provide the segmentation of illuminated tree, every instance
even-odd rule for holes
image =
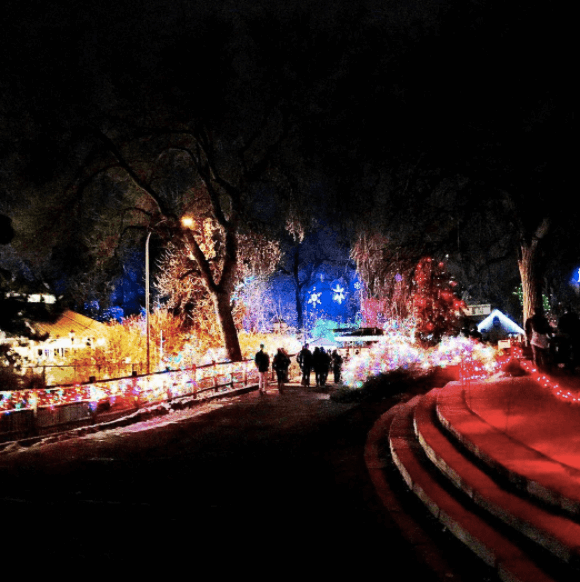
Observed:
[[[62,53],[60,44],[49,43],[50,50],[32,50],[43,57],[41,67],[35,58],[27,68],[28,50],[20,54],[29,73],[25,82],[12,84],[10,96],[2,91],[2,123],[10,118],[10,134],[2,141],[3,169],[9,168],[11,187],[31,203],[17,218],[21,230],[20,250],[33,257],[39,271],[50,271],[52,284],[74,278],[81,282],[88,271],[97,271],[109,282],[120,273],[114,264],[123,258],[122,245],[142,248],[148,232],[154,232],[151,242],[187,247],[214,313],[229,359],[240,360],[241,354],[231,302],[240,267],[238,252],[240,232],[248,222],[285,224],[288,198],[279,196],[280,157],[296,154],[285,146],[298,108],[287,101],[288,93],[259,68],[263,55],[259,34],[236,13],[199,5],[199,9],[186,10],[183,20],[170,25],[135,11],[122,17],[128,29],[119,37],[108,19],[94,13],[95,36],[89,39],[83,34]],[[209,216],[216,236],[216,257],[206,256],[195,231]],[[204,211],[193,218],[199,221],[193,229],[184,229],[181,220],[200,194]],[[106,36],[107,55],[89,48],[102,33]],[[105,285],[95,291],[101,296],[112,292]],[[277,62],[268,63],[273,73],[280,70]],[[52,23],[45,29],[60,38]],[[79,15],[70,13],[70,23]]]
[[[381,327],[386,320],[404,321],[410,313],[410,296],[414,271],[423,256],[444,256],[457,250],[460,218],[469,214],[472,204],[469,198],[463,195],[467,180],[460,176],[449,177],[422,154],[417,159],[393,158],[388,164],[384,162],[373,169],[374,179],[367,178],[368,184],[359,185],[360,197],[363,201],[357,214],[356,237],[351,254],[362,282],[361,295],[361,308],[363,319],[370,325]]]
[[[74,377],[68,381],[85,382],[91,375],[99,379],[128,376],[133,372],[141,374],[146,373],[147,367],[146,323],[143,315],[124,318],[122,323],[110,322],[104,329],[96,345],[70,350],[60,363],[74,367]],[[150,344],[151,348],[150,356],[152,370],[162,370],[168,367],[186,366],[190,367],[199,363],[200,356],[208,348],[217,348],[220,344],[219,338],[197,337],[192,342],[192,335],[183,330],[180,320],[166,310],[154,309],[150,317]]]
[[[242,226],[254,212],[253,205],[262,198],[258,189],[269,183],[268,164],[284,134],[284,124],[278,116],[260,130],[227,148],[200,123],[194,122],[185,126],[177,124],[175,130],[152,127],[128,130],[123,135],[94,128],[87,129],[85,136],[90,153],[58,202],[43,219],[53,221],[72,208],[81,214],[78,225],[86,225],[79,236],[91,259],[85,263],[76,249],[82,246],[73,242],[67,245],[80,269],[84,264],[85,273],[96,272],[109,284],[104,293],[111,295],[112,266],[117,261],[123,246],[140,242],[138,233],[154,232],[167,244],[172,241],[175,248],[185,248],[190,265],[186,272],[200,284],[210,301],[229,358],[238,361],[241,357],[231,302],[235,286],[244,270],[238,252]],[[168,188],[168,176],[181,175],[178,191]],[[189,228],[183,225],[182,219],[190,211],[193,221]],[[103,194],[107,186],[115,187],[115,196]],[[274,189],[269,199],[275,203]],[[249,265],[255,258],[246,257]],[[80,282],[87,277],[82,272]]]
[[[341,231],[340,227],[328,223],[315,224],[311,219],[310,224],[306,221],[297,223],[302,227],[307,226],[300,237],[286,238],[283,247],[285,251],[276,279],[280,300],[283,296],[287,306],[287,316],[302,332],[319,317],[331,318],[340,312],[340,319],[348,319],[347,313],[354,310],[353,301],[358,302],[349,286],[354,275],[353,265],[349,256],[348,241]]]
[[[219,338],[219,321],[216,313],[211,307],[211,298],[203,282],[198,263],[187,240],[183,246],[170,245],[161,260],[156,286],[165,307],[181,319],[184,329]],[[280,260],[280,249],[277,242],[257,233],[240,233],[238,237],[239,243],[239,260],[234,287],[230,300],[236,326],[241,330],[243,318],[248,316],[256,321],[263,320],[265,315],[264,294],[265,277],[272,273]],[[223,236],[217,224],[207,215],[204,220],[199,213],[194,213],[198,218],[189,222],[192,234],[211,267],[213,277],[219,278],[225,262]],[[257,326],[263,328],[263,323]]]
[[[412,308],[415,321],[417,338],[425,345],[433,345],[439,342],[444,335],[456,335],[459,329],[461,308],[465,304],[458,299],[456,294],[457,284],[446,270],[443,262],[434,260],[430,258],[424,258],[418,264],[415,270],[413,281]]]
[[[360,291],[361,297],[361,313],[363,324],[367,327],[382,327],[387,320],[397,320],[401,321],[409,315],[410,271],[409,263],[398,256],[393,256],[392,246],[384,235],[368,233],[360,235],[353,248],[351,254],[356,263],[358,273],[362,282]]]

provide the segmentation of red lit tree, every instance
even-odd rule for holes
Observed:
[[[440,341],[444,335],[456,335],[459,325],[460,310],[463,303],[456,296],[457,284],[445,269],[445,264],[430,258],[422,258],[416,267],[413,282],[412,308],[416,323],[417,337],[423,344],[432,345]]]

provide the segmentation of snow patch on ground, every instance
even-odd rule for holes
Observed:
[[[195,406],[181,409],[174,409],[165,403],[147,419],[137,420],[143,415],[144,411],[140,410],[120,419],[106,423],[73,429],[62,433],[52,434],[41,437],[8,443],[0,450],[0,456],[10,456],[37,450],[44,446],[65,440],[74,439],[82,439],[104,441],[130,433],[136,433],[161,428],[168,425],[178,423],[220,408],[236,400],[235,396],[225,401],[212,400],[207,402],[197,402]]]
[[[116,427],[108,429],[104,424],[98,433],[84,435],[83,438],[90,439],[98,439],[103,440],[112,435],[128,433],[135,433],[163,427],[172,424],[178,423],[223,407],[226,403],[213,401],[201,405],[195,408],[180,410],[169,410],[167,414],[162,416],[155,416],[146,420],[136,422],[126,426]]]

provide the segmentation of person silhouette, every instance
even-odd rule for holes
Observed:
[[[544,315],[541,309],[537,309],[532,317],[528,318],[525,324],[525,330],[528,343],[532,349],[532,356],[534,364],[539,368],[545,370],[549,369],[549,352],[551,332],[551,328],[547,319]]]
[[[332,366],[334,378],[334,382],[335,384],[340,382],[341,370],[342,368],[343,358],[336,349],[333,350],[331,358],[332,362]]]
[[[287,381],[288,370],[290,363],[290,359],[282,348],[278,348],[276,355],[274,357],[272,364],[273,369],[276,371],[277,379],[277,383],[279,392],[281,392],[285,382]]]
[[[260,344],[260,350],[256,353],[255,358],[255,364],[258,369],[259,377],[259,390],[260,394],[265,394],[268,387],[268,376],[270,361],[269,355],[264,351],[264,344]]]
[[[313,355],[309,348],[309,344],[307,342],[299,353],[297,357],[297,361],[300,367],[302,374],[302,385],[306,386],[310,386],[310,379],[311,371],[313,363]]]

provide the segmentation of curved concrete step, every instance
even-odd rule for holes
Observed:
[[[432,391],[419,401],[414,409],[413,420],[415,434],[424,451],[433,464],[459,489],[469,496],[476,504],[521,534],[551,553],[556,558],[566,564],[575,567],[580,563],[578,552],[580,541],[580,525],[565,516],[557,515],[521,496],[500,486],[490,475],[478,467],[459,451],[442,431],[436,418],[435,409],[438,395],[446,389]],[[499,447],[496,454],[501,455],[503,451]]]
[[[487,564],[495,570],[501,580],[513,582],[555,582],[560,579],[549,574],[538,566],[527,554],[510,539],[492,526],[473,509],[465,505],[433,476],[434,469],[424,454],[421,446],[415,436],[413,425],[414,406],[399,406],[389,429],[389,441],[392,458],[410,490],[425,504],[434,517]]]
[[[470,409],[466,401],[464,391],[460,383],[454,382],[447,384],[444,390],[439,391],[436,410],[439,421],[461,444],[497,473],[507,479],[516,487],[545,503],[561,509],[575,518],[580,518],[580,472],[551,458],[498,430]]]
[[[397,476],[390,455],[388,436],[391,423],[397,411],[397,406],[385,412],[375,423],[367,436],[364,453],[365,463],[376,492],[382,504],[406,541],[415,549],[418,560],[422,563],[441,580],[446,580],[452,578],[459,581],[474,579],[468,574],[463,576],[457,572],[456,562],[458,557],[456,552],[440,551],[441,537],[439,531],[433,532],[430,526],[425,527],[424,516],[418,515],[408,511],[407,502],[410,500],[406,497],[402,499],[400,475]],[[406,402],[399,406],[408,406]]]

